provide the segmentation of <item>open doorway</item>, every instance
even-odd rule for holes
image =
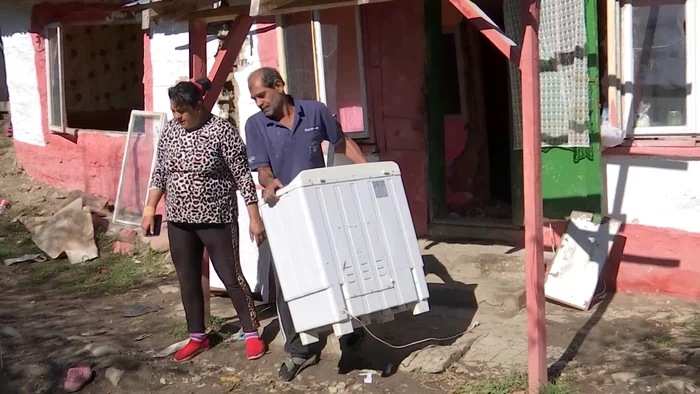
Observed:
[[[514,222],[512,216],[512,190],[513,178],[511,172],[512,146],[511,135],[509,72],[508,59],[471,24],[463,20],[454,28],[443,28],[443,74],[445,141],[446,201],[449,223],[482,226],[512,226]],[[502,4],[482,9],[499,25],[503,27],[504,17]],[[451,6],[448,12],[459,12]]]

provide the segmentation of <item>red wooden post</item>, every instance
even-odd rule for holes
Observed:
[[[524,194],[526,267],[526,301],[528,341],[528,373],[530,394],[537,394],[542,386],[547,382],[546,336],[545,302],[544,291],[543,220],[541,161],[541,132],[539,66],[538,11],[537,0],[521,0],[520,13],[524,31],[519,68],[521,72],[523,128],[522,133],[523,156]]]
[[[526,264],[526,301],[528,336],[528,364],[529,390],[530,394],[537,394],[542,386],[547,383],[546,328],[544,284],[545,275],[543,249],[543,221],[541,159],[541,137],[538,26],[539,12],[536,0],[520,0],[520,18],[524,28],[522,45],[518,48],[471,0],[449,0],[489,41],[513,63],[517,63],[521,73],[523,131],[522,132],[523,156],[525,232]]]
[[[206,33],[207,23],[200,21],[189,21],[189,43],[190,65],[190,73],[189,77],[194,80],[205,77],[207,75],[206,46]]]
[[[212,82],[212,87],[205,99],[205,107],[211,110],[214,106],[226,81],[227,77],[232,70],[238,55],[244,42],[248,35],[254,20],[248,16],[237,16],[231,24],[230,29],[223,45],[217,54],[212,69],[209,74],[209,78]]]
[[[208,76],[212,83],[212,87],[204,99],[204,105],[208,112],[212,110],[228,76],[232,70],[237,57],[253,23],[253,18],[246,16],[238,16],[231,24],[231,28],[222,48],[217,54],[211,71]],[[192,21],[189,25],[190,76],[191,80],[207,76],[206,47],[206,33],[207,23],[203,21]],[[201,281],[204,299],[205,327],[208,327],[211,319],[210,312],[210,289],[209,254],[205,248],[202,260],[202,274]]]
[[[206,33],[207,23],[200,21],[191,21],[189,24],[189,51],[190,59],[189,63],[190,69],[190,79],[195,80],[207,76],[206,41]],[[209,262],[209,257],[205,248],[202,260],[202,274],[201,281],[204,300],[204,326],[208,327],[211,320],[210,313]]]

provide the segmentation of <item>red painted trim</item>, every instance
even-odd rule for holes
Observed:
[[[602,154],[606,156],[626,155],[633,156],[652,156],[665,157],[686,158],[691,159],[700,158],[700,147],[654,147],[636,146],[626,147],[620,146],[605,149]]]
[[[455,8],[459,11],[491,42],[495,45],[498,50],[511,60],[515,60],[518,56],[519,52],[519,47],[511,45],[510,40],[499,27],[485,20],[479,11],[471,6],[463,0],[449,0]]]
[[[200,21],[190,21],[189,26],[189,44],[190,66],[190,79],[194,80],[205,77],[207,75],[206,66],[206,50],[206,32],[207,24]]]
[[[222,49],[217,53],[213,67],[209,74],[209,79],[212,83],[212,87],[204,100],[205,108],[211,111],[214,106],[227,78],[231,71],[237,57],[255,19],[248,16],[238,16],[233,22]]]
[[[153,85],[154,87],[153,76],[153,71],[151,49],[151,34],[150,30],[144,30],[143,35],[143,64],[144,72],[143,76],[144,96],[144,107],[146,111],[152,111],[154,108]]]

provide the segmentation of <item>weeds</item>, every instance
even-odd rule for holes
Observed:
[[[36,245],[32,241],[30,233],[19,223],[11,223],[7,217],[8,213],[6,212],[3,218],[0,218],[0,260],[11,258],[19,257],[25,254],[31,254],[40,253],[40,251]]]
[[[457,394],[510,394],[515,392],[526,391],[528,388],[528,382],[527,375],[522,373],[514,373],[506,377],[495,379],[487,379],[475,380],[470,382],[462,388],[456,391]],[[552,381],[540,390],[540,394],[578,394],[573,382],[568,380]]]
[[[700,313],[696,313],[685,325],[685,331],[687,335],[691,337],[696,339],[700,339]]]
[[[20,284],[35,286],[45,285],[53,290],[64,293],[113,293],[128,289],[141,283],[147,278],[162,276],[165,272],[162,266],[162,257],[145,251],[133,256],[110,253],[112,240],[104,234],[96,236],[96,243],[102,252],[99,258],[89,262],[78,264],[71,264],[66,260],[57,260],[38,263],[29,263],[11,267],[14,272],[18,274]],[[22,224],[11,222],[6,214],[0,220],[0,260],[41,252],[33,242],[30,234]]]
[[[644,342],[648,349],[654,350],[667,349],[674,347],[675,343],[676,343],[675,339],[670,336],[666,335],[661,336],[645,338]]]
[[[160,264],[154,259],[147,259],[140,256],[140,263],[132,257],[126,255],[112,254],[106,254],[93,261],[80,264],[70,264],[67,260],[45,262],[33,265],[29,275],[23,280],[23,284],[38,285],[45,283],[50,283],[52,289],[66,293],[85,293],[89,292],[104,293],[112,293],[128,289],[142,283],[146,278],[162,276],[164,272]]]
[[[189,333],[187,325],[185,322],[173,326],[168,333],[173,337],[179,339],[183,339],[189,336]],[[213,315],[210,320],[210,324],[209,326],[212,333],[218,332],[226,323],[225,319],[219,316]]]

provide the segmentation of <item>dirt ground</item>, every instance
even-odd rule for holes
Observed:
[[[321,362],[290,383],[280,383],[275,376],[285,356],[274,309],[260,305],[264,339],[270,344],[270,353],[256,362],[245,360],[243,344],[230,339],[238,329],[235,312],[226,298],[212,298],[213,327],[218,329],[217,346],[188,363],[177,364],[168,359],[153,358],[153,353],[185,337],[184,318],[170,258],[141,248],[128,255],[109,255],[109,236],[97,236],[104,253],[97,261],[73,266],[65,262],[25,263],[7,267],[0,263],[0,394],[59,393],[67,367],[92,364],[97,376],[81,393],[346,393],[523,393],[525,381],[518,373],[526,370],[527,348],[522,251],[507,246],[455,244],[421,240],[431,296],[431,312],[419,316],[397,315],[393,322],[368,327],[375,335],[394,344],[406,344],[429,337],[446,338],[475,327],[463,336],[448,341],[421,343],[405,349],[392,349],[369,337],[356,353],[340,355],[336,343],[330,340]],[[591,311],[583,312],[547,303],[549,372],[559,383],[548,388],[548,393],[693,393],[700,384],[700,319],[698,303],[654,295],[611,294],[601,287],[600,301]],[[51,213],[67,193],[27,179],[14,165],[11,143],[0,129],[0,198],[7,198],[12,206],[0,219],[0,260],[36,250],[25,230],[11,220],[22,212]],[[158,306],[156,312],[133,318],[121,317],[121,310],[138,302]],[[124,371],[116,387],[104,376],[108,367]],[[363,373],[374,373],[372,383],[365,383]],[[91,355],[86,346],[99,354]]]

